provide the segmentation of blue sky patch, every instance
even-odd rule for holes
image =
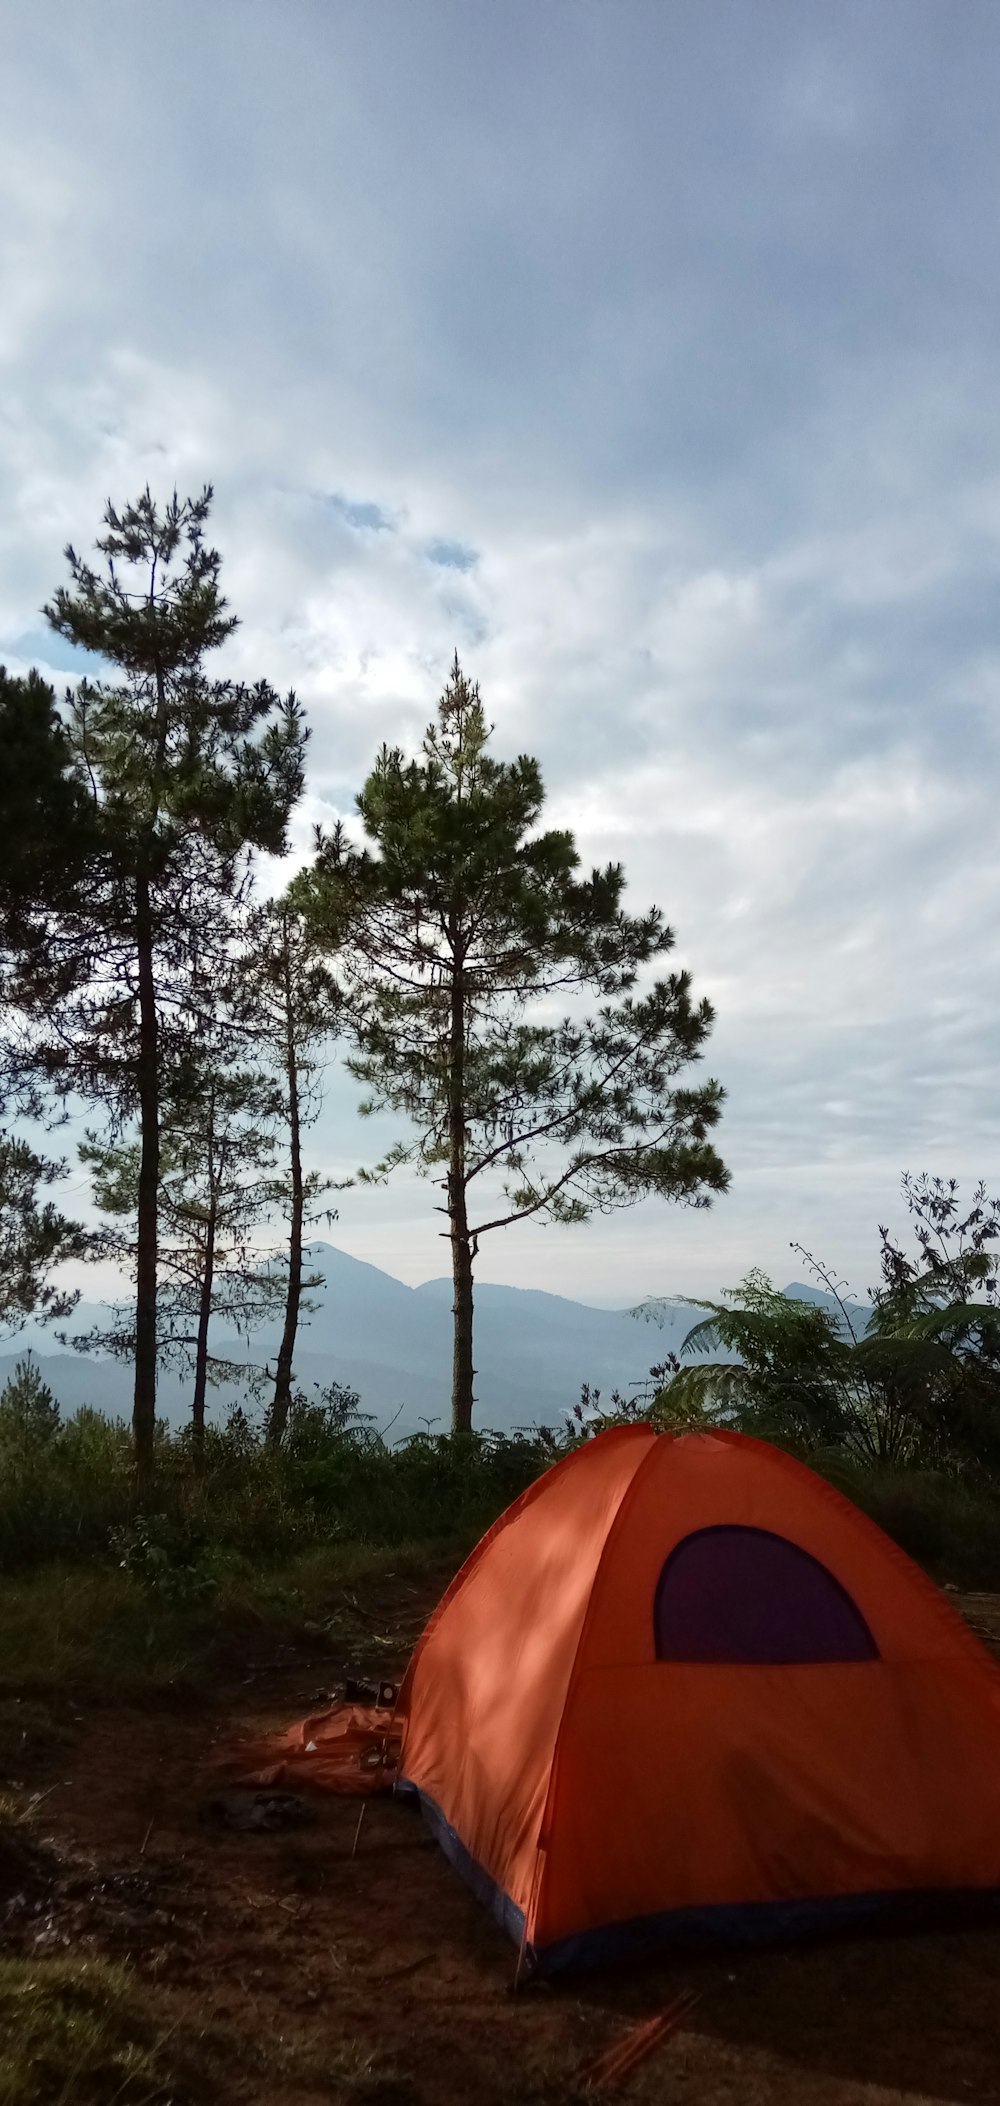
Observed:
[[[464,573],[471,571],[478,561],[478,554],[474,549],[460,542],[446,539],[437,539],[428,545],[427,554],[430,561],[438,565],[457,570]]]
[[[379,532],[391,530],[392,518],[374,501],[353,501],[338,493],[325,495],[323,502],[334,511],[353,529]]]
[[[73,645],[56,632],[47,628],[28,630],[11,641],[6,648],[10,658],[57,672],[81,676],[86,675],[96,678],[106,674],[108,670],[107,662],[98,655]],[[0,663],[4,655],[4,647],[0,644]]]

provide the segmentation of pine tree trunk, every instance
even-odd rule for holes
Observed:
[[[304,1195],[301,1149],[301,1128],[293,992],[286,930],[284,986],[286,1034],[285,1059],[288,1099],[291,1198],[287,1292],[283,1332],[277,1360],[274,1394],[268,1419],[267,1445],[278,1448],[283,1438],[291,1404],[293,1363],[302,1291],[302,1259]]]
[[[470,1433],[472,1426],[474,1369],[473,1364],[473,1269],[466,1196],[464,1070],[465,1040],[465,995],[463,963],[456,938],[453,947],[449,1065],[449,1164],[447,1189],[454,1292],[453,1308],[454,1328],[452,1394],[452,1436]]]
[[[157,1264],[158,1248],[159,1124],[158,1026],[153,965],[153,938],[148,875],[141,873],[136,881],[136,930],[139,1004],[139,1048],[137,1076],[140,1134],[140,1161],[138,1183],[136,1273],[135,1365],[133,1428],[136,1464],[141,1475],[151,1472],[154,1455],[157,1360]]]
[[[203,1456],[207,1383],[208,1343],[213,1294],[216,1229],[216,1208],[212,1204],[206,1228],[205,1262],[201,1282],[196,1347],[194,1387],[192,1407],[192,1425],[195,1459],[199,1467]]]
[[[465,1203],[464,1184],[458,1187],[459,1201],[452,1213],[451,1236],[454,1295],[453,1305],[454,1331],[452,1390],[452,1434],[463,1434],[472,1431],[473,1387],[473,1269]]]

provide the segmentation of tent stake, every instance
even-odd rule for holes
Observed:
[[[367,1809],[368,1801],[364,1800],[362,1804],[357,1823],[350,1855],[351,1859],[355,1858],[358,1848],[362,1827]]]
[[[522,1975],[527,1943],[527,1911],[525,1911],[524,1921],[515,1972],[511,1991],[516,1994],[519,1988]]]

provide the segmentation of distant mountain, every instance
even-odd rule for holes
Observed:
[[[61,1349],[51,1350],[53,1341],[43,1334],[39,1342],[26,1343],[20,1334],[0,1357],[0,1390],[29,1350],[64,1414],[73,1414],[82,1406],[93,1406],[113,1418],[132,1416],[133,1372],[130,1365],[105,1358],[90,1357]],[[190,1385],[167,1371],[160,1375],[158,1407],[163,1417],[172,1423],[182,1423],[190,1413]]]
[[[846,1332],[844,1316],[859,1336],[865,1331],[872,1313],[871,1304],[861,1304],[845,1300],[841,1305],[834,1296],[808,1283],[792,1282],[779,1291],[788,1299],[812,1303],[826,1308],[837,1318],[840,1329]],[[682,1298],[651,1297],[639,1307],[650,1312],[648,1320],[654,1321],[653,1311],[671,1326],[675,1321],[681,1324],[682,1336],[708,1313],[707,1309],[699,1309]]]
[[[706,1312],[683,1301],[657,1303],[662,1323],[637,1322],[626,1309],[601,1309],[542,1291],[477,1282],[475,1293],[476,1424],[507,1431],[523,1425],[558,1424],[578,1400],[584,1382],[608,1400],[614,1388],[627,1395],[669,1351],[679,1352],[684,1336]],[[429,1423],[444,1431],[449,1419],[452,1284],[436,1278],[414,1288],[328,1244],[315,1244],[307,1253],[311,1269],[323,1275],[324,1287],[315,1294],[319,1306],[304,1321],[295,1365],[302,1386],[334,1380],[358,1390],[362,1408],[396,1439]],[[54,1349],[51,1333],[31,1325],[0,1356],[0,1387],[26,1350],[31,1349],[64,1411],[88,1402],[114,1415],[129,1415],[133,1374],[124,1363]],[[251,1345],[220,1325],[212,1337],[213,1351],[234,1361],[275,1362],[281,1327],[272,1323],[255,1332]],[[189,1385],[167,1372],[160,1383],[160,1410],[174,1424],[187,1418]],[[107,1321],[106,1306],[80,1304],[70,1323],[79,1334]],[[214,1415],[241,1394],[238,1386],[211,1392]],[[797,1282],[785,1291],[805,1299],[830,1299]]]
[[[840,1309],[834,1297],[808,1283],[795,1282],[788,1285],[783,1291],[788,1297],[825,1306],[841,1319],[841,1329],[844,1325]],[[872,1314],[871,1304],[861,1304],[845,1299],[843,1305],[851,1324],[860,1336],[866,1329]]]

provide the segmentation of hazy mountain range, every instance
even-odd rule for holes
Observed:
[[[481,1283],[475,1289],[476,1424],[501,1430],[536,1424],[559,1424],[587,1383],[608,1401],[613,1388],[628,1394],[669,1351],[679,1352],[684,1336],[705,1312],[683,1301],[662,1303],[662,1325],[635,1319],[627,1310],[598,1308],[549,1293]],[[325,1281],[301,1330],[295,1372],[303,1388],[334,1379],[359,1391],[362,1407],[395,1439],[432,1422],[436,1432],[448,1426],[451,1359],[451,1281],[437,1278],[414,1288],[328,1244],[315,1244],[308,1253],[309,1264]],[[0,1386],[29,1348],[65,1413],[87,1403],[122,1417],[131,1411],[132,1371],[127,1363],[81,1355],[58,1345],[50,1331],[31,1324],[0,1353]],[[219,1323],[212,1336],[212,1351],[235,1361],[275,1362],[279,1325],[262,1325],[249,1345]],[[191,1383],[165,1370],[159,1383],[159,1410],[173,1424],[187,1418]],[[108,1321],[107,1305],[80,1303],[67,1328],[82,1333]],[[213,1417],[242,1393],[229,1384],[210,1393]],[[785,1291],[799,1298],[829,1301],[818,1289],[794,1282]]]

